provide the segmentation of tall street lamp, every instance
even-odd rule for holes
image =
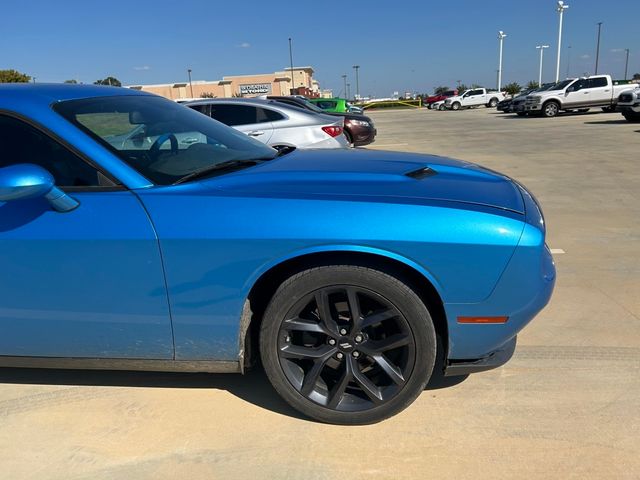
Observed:
[[[353,68],[355,69],[356,81],[356,100],[359,100],[360,98],[359,83],[359,70],[360,66],[358,65],[354,65]]]
[[[499,63],[498,72],[497,89],[499,92],[501,88],[502,74],[502,69],[503,47],[503,41],[506,36],[507,38],[507,36],[503,31],[499,31],[498,33],[499,45]]]
[[[192,69],[188,69],[188,75],[190,90],[190,94],[191,98],[195,98],[193,96],[192,79],[191,75]]]
[[[598,72],[599,56],[600,49],[600,45],[601,27],[603,22],[598,22],[597,25],[598,25],[597,44],[596,52],[595,69],[595,73],[597,76]]]
[[[572,46],[570,44],[567,48],[567,65],[566,78],[569,78],[570,68],[571,54],[571,50]]]
[[[290,37],[288,38],[289,46],[290,65],[291,79],[291,86],[290,95],[294,95],[295,84],[294,83],[294,71],[292,55],[292,38]]]
[[[544,49],[549,48],[549,45],[539,45],[535,48],[540,50],[539,74],[538,87],[542,86],[542,82],[543,64],[543,57]]]
[[[555,81],[557,82],[559,81],[560,69],[561,45],[562,36],[563,16],[564,10],[568,9],[570,5],[563,4],[565,3],[561,0],[557,2],[557,11],[559,14],[559,31],[558,35],[557,56],[557,61]]]
[[[350,99],[350,88],[351,84],[350,83],[346,83],[346,98],[349,99]]]
[[[344,74],[342,76],[344,87],[343,92],[345,96],[345,98],[349,98],[347,95],[347,76],[348,75]]]
[[[625,48],[626,56],[625,67],[624,80],[627,80],[628,72],[628,68],[629,54],[630,50],[627,48],[626,50]]]

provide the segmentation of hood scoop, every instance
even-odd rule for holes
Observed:
[[[437,172],[431,168],[427,166],[405,173],[405,176],[419,180],[432,176],[437,174]]]

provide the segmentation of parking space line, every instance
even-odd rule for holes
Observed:
[[[564,254],[566,253],[563,249],[557,248],[553,248],[549,251],[553,254]]]

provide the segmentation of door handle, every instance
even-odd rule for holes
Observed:
[[[252,131],[247,134],[250,136],[259,136],[264,134],[264,131],[263,131],[255,130],[257,131]]]
[[[585,94],[589,94],[591,92],[582,92]]]

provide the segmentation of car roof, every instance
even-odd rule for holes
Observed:
[[[153,94],[142,92],[128,88],[97,85],[69,84],[59,84],[55,83],[47,84],[9,83],[0,85],[0,101],[9,100],[13,103],[18,100],[28,101],[31,103],[40,103],[48,105],[55,102],[93,97],[112,96],[135,95],[147,95],[152,96]]]
[[[298,108],[279,101],[274,99],[248,98],[239,98],[233,97],[231,98],[225,98],[203,99],[183,103],[183,105],[189,106],[200,105],[223,104],[250,105],[263,107],[268,106],[279,109],[283,109],[288,111],[303,112],[307,114],[315,114],[315,112]]]

